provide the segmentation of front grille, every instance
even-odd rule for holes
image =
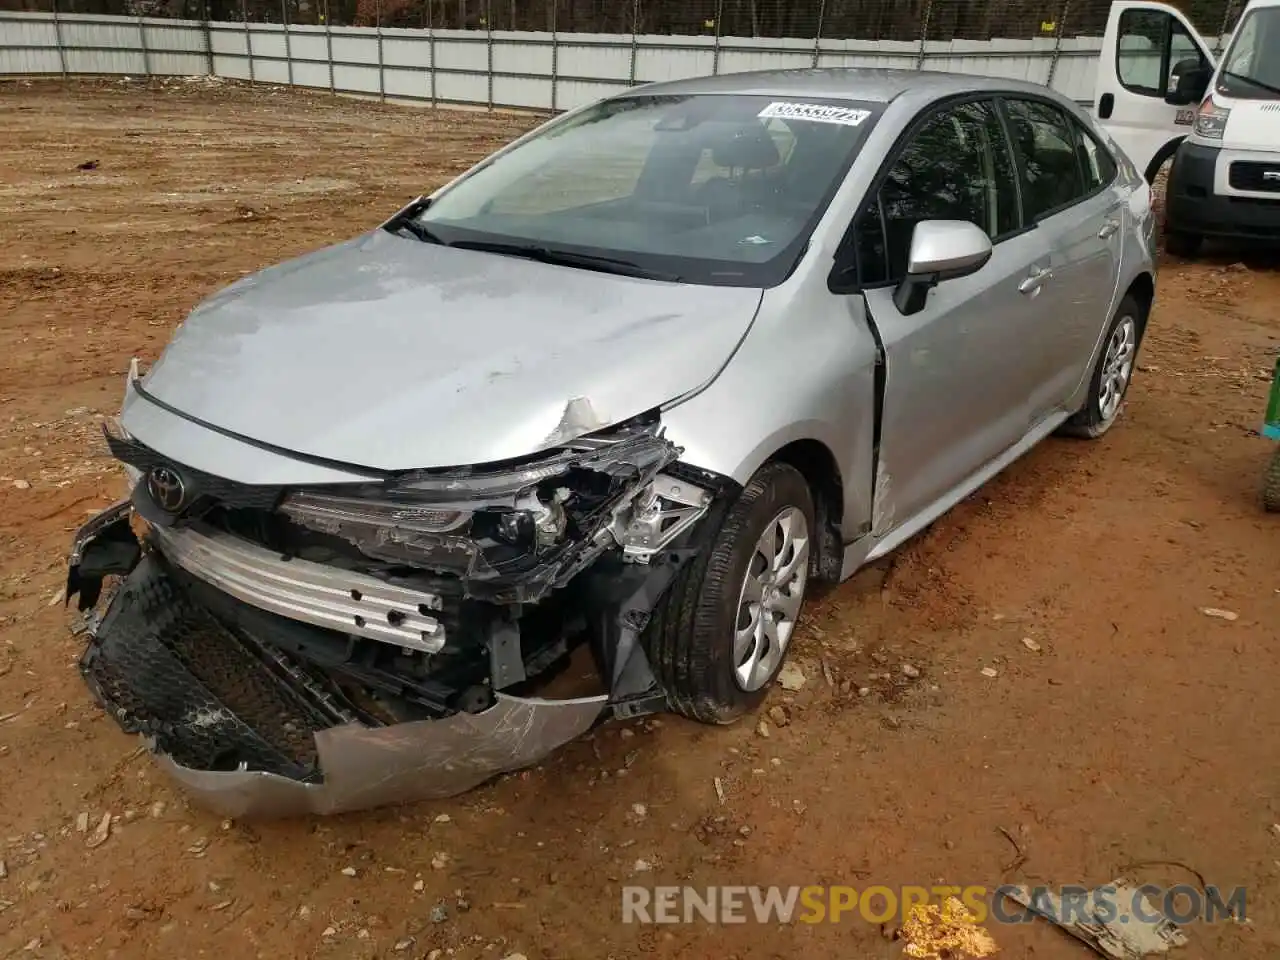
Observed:
[[[272,511],[283,496],[284,487],[277,485],[253,485],[234,482],[175,462],[135,440],[118,437],[107,433],[106,441],[113,456],[141,471],[144,476],[156,467],[167,467],[177,471],[181,476],[188,493],[187,502],[194,506],[201,503],[206,505],[211,501],[235,507]]]
[[[1233,189],[1266,192],[1280,193],[1280,162],[1270,163],[1251,161],[1236,161],[1229,164],[1229,184]]]
[[[331,720],[286,684],[250,649],[177,588],[154,557],[146,557],[125,581],[81,660],[81,672],[94,694],[125,731],[154,737],[158,749],[186,767],[209,770],[234,770],[242,766],[304,781],[318,777],[313,731],[333,725]]]

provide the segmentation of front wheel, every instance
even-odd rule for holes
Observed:
[[[808,583],[816,530],[813,498],[805,478],[788,464],[774,463],[761,468],[726,511],[709,548],[682,571],[645,633],[650,663],[674,710],[688,718],[708,723],[728,724],[758,706],[783,664],[795,630]]]
[[[1084,406],[1063,425],[1059,432],[1064,435],[1089,439],[1099,438],[1113,426],[1117,419],[1134,370],[1144,313],[1132,296],[1126,296],[1121,302],[1107,330],[1104,346],[1090,380],[1088,398]]]

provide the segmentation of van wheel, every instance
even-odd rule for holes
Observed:
[[[646,630],[645,641],[650,663],[674,711],[703,723],[729,724],[761,704],[785,660],[798,620],[810,574],[817,530],[812,494],[804,477],[792,466],[775,462],[760,469],[726,511],[708,549],[691,561],[680,574]]]
[[[1090,380],[1088,399],[1082,409],[1064,423],[1057,431],[1062,435],[1088,439],[1097,439],[1109,430],[1117,420],[1134,370],[1144,315],[1137,301],[1130,295],[1126,295],[1121,301],[1107,330],[1103,346]]]
[[[1197,256],[1201,249],[1204,239],[1202,235],[1183,231],[1171,230],[1165,230],[1164,243],[1166,251],[1175,256],[1185,259],[1191,259]]]

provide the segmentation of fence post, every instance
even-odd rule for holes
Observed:
[[[493,48],[492,17],[492,5],[491,0],[485,0],[484,9],[484,17],[486,33],[487,67],[487,107],[490,112],[494,109],[494,71]]]
[[[714,31],[713,64],[713,75],[719,75],[721,20],[723,9],[723,0],[716,0],[716,4],[714,16]]]
[[[821,50],[821,40],[825,16],[826,0],[821,0],[819,7],[818,17],[811,66],[816,69],[819,65]]]
[[[216,76],[214,58],[212,47],[208,0],[202,0],[202,32],[209,76]]]
[[[145,27],[143,18],[140,14],[137,19],[138,32],[144,67],[144,74],[149,77],[151,76],[151,69],[149,53],[145,32]]]
[[[248,61],[249,81],[252,85],[256,81],[252,49],[252,38],[247,15],[247,0],[241,0],[242,16],[244,28],[244,34],[246,46],[246,53]]]
[[[382,2],[378,0],[376,7],[376,36],[378,67],[378,88],[380,101],[385,103],[386,98],[385,89],[385,78],[383,48],[382,23],[381,17],[382,9]]]
[[[922,22],[918,56],[916,70],[923,70],[923,66],[926,55],[926,47],[933,0],[926,0]]]
[[[1227,0],[1224,11],[1223,19],[1218,32],[1218,36],[1215,42],[1215,58],[1220,58],[1224,51],[1223,42],[1223,37],[1227,31],[1228,25],[1231,21],[1233,12],[1236,5],[1236,0]]]
[[[66,55],[58,12],[57,0],[53,0],[52,5],[53,22],[55,35],[55,42],[59,57],[61,73],[64,80],[67,78],[68,74]]]
[[[324,0],[324,10],[326,54],[328,64],[329,84],[331,95],[336,94],[335,81],[335,72],[332,41],[330,8],[328,0]]]
[[[558,46],[557,17],[557,11],[559,0],[551,0],[551,27],[552,41],[551,64],[551,89],[550,108],[553,113],[557,112]]]
[[[283,30],[287,69],[287,81],[290,86],[294,86],[294,80],[291,53],[291,48],[289,30],[289,26],[288,5],[287,0],[281,0]]]
[[[1055,42],[1045,86],[1052,88],[1061,52],[1061,47],[1070,10],[1070,0],[1064,0],[1062,9],[1055,25]]]
[[[436,75],[436,56],[433,17],[434,0],[426,0],[429,73],[429,96],[432,109],[437,109]]]
[[[639,20],[640,6],[640,0],[633,0],[632,7],[632,19],[631,42],[629,76],[629,86],[635,86],[636,82]]]

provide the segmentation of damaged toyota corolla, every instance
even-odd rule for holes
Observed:
[[[837,582],[897,546],[1051,432],[1098,437],[1116,421],[1155,291],[1149,190],[1122,153],[1071,102],[1032,84],[933,73],[818,70],[720,76],[638,88],[555,118],[363,235],[248,276],[196,307],[146,376],[132,363],[121,414],[106,423],[106,442],[133,482],[130,495],[77,532],[66,595],[77,598],[88,640],[81,671],[98,701],[201,801],[232,816],[332,812],[455,793],[535,761],[603,720],[669,710],[706,723],[728,723],[756,708],[782,667],[811,581]],[[570,689],[586,665],[598,688]]]

